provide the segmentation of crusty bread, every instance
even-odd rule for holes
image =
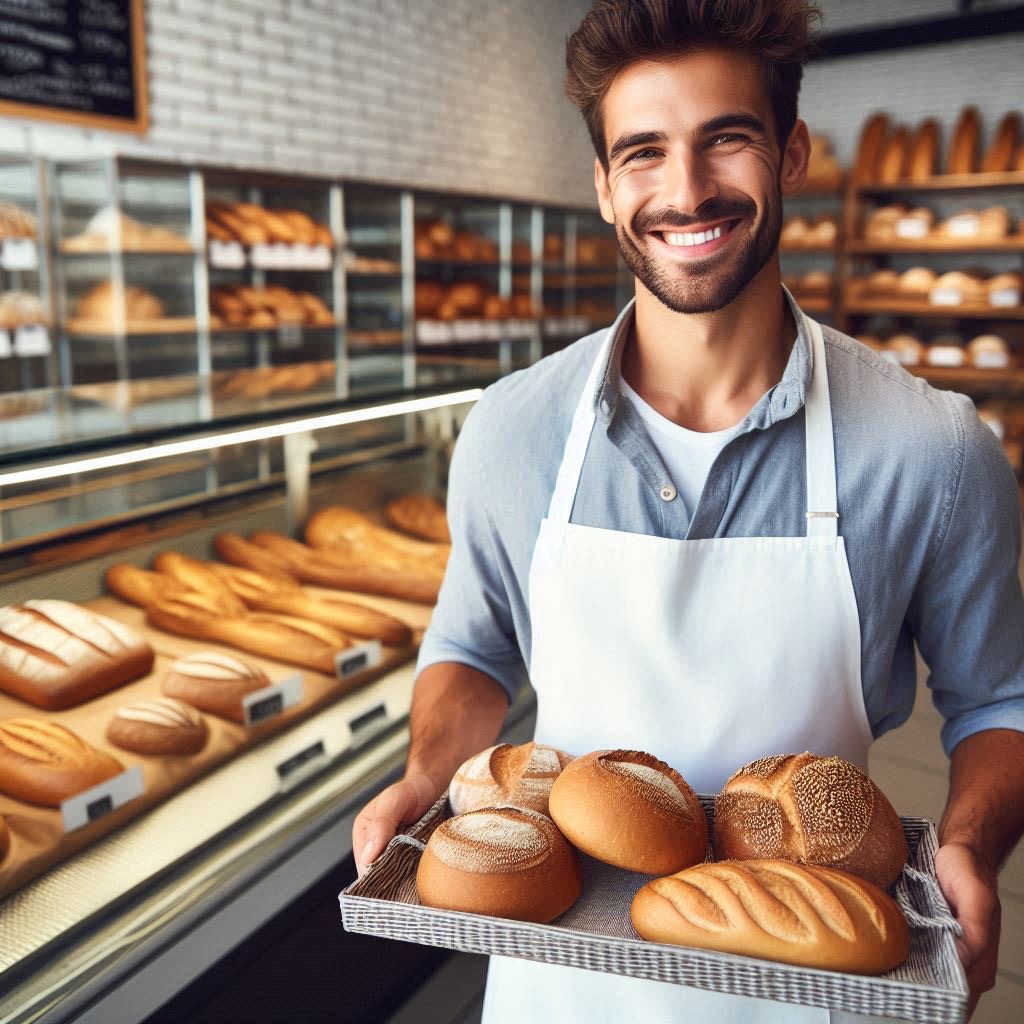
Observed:
[[[119,563],[110,567],[105,574],[105,582],[108,589],[118,597],[143,608],[159,599],[182,598],[190,589],[183,584],[164,574],[139,568],[129,563]]]
[[[978,149],[981,128],[979,113],[975,107],[966,107],[962,111],[953,132],[946,171],[951,174],[969,174],[977,171]]]
[[[470,758],[457,770],[449,788],[449,802],[454,813],[459,814],[500,804],[519,807],[548,814],[548,797],[555,780],[572,757],[559,749],[533,741],[520,745],[500,744],[489,748]]]
[[[270,679],[263,670],[233,656],[217,652],[204,652],[187,656],[174,662],[162,684],[163,693],[200,710],[237,722],[244,722],[243,698],[250,693],[260,690],[270,685]]]
[[[842,871],[775,860],[706,863],[648,883],[636,894],[631,907],[631,919],[637,932],[645,939],[768,959],[794,965],[871,975],[883,974],[903,962],[909,954],[909,928],[895,901],[875,886]]]
[[[153,564],[158,573],[173,579],[190,589],[204,594],[217,602],[218,606],[222,608],[225,615],[242,616],[246,614],[246,605],[212,569],[201,561],[178,552],[165,551],[157,555]]]
[[[179,756],[198,753],[206,743],[208,732],[206,724],[201,715],[192,707],[178,699],[166,696],[139,699],[118,709],[108,724],[106,736],[110,743],[123,749],[144,755]]]
[[[421,563],[443,573],[450,551],[449,545],[427,542],[410,538],[393,530],[378,526],[357,510],[339,506],[330,506],[319,511],[310,518],[305,529],[305,540],[316,549],[364,552],[373,557],[401,560],[405,559],[417,566]]]
[[[913,137],[906,166],[906,176],[912,181],[920,181],[928,179],[936,173],[939,144],[939,124],[934,118],[928,118],[921,123]]]
[[[15,799],[47,806],[59,806],[61,802],[120,773],[124,767],[114,757],[91,746],[70,730],[53,722],[24,718],[15,718],[0,722],[0,791]]]
[[[745,765],[730,777],[715,801],[714,851],[719,859],[777,858],[847,870],[884,888],[896,879],[908,857],[908,847],[898,815],[882,792],[860,769],[839,757],[821,757],[807,752],[765,758]]]
[[[32,600],[20,605],[0,608],[0,689],[39,708],[57,710],[73,706],[143,675],[152,667],[154,654],[148,644],[132,630],[118,622],[66,601],[54,600]]]
[[[877,180],[882,183],[895,183],[903,177],[908,162],[911,143],[911,139],[906,126],[899,125],[887,139],[881,153],[878,166]]]
[[[577,854],[548,817],[536,812],[510,806],[475,811],[445,820],[434,830],[420,859],[415,880],[420,901],[425,906],[548,924],[570,908],[582,893],[582,874]]]
[[[392,501],[385,507],[385,514],[390,524],[399,530],[425,540],[437,543],[450,544],[451,538],[447,523],[445,506],[427,494],[410,494]]]
[[[869,117],[862,130],[853,167],[852,176],[855,183],[866,184],[877,180],[879,161],[889,127],[889,118],[883,113],[876,113]]]
[[[1021,122],[1020,114],[1014,111],[1005,114],[999,123],[989,149],[985,153],[982,159],[981,168],[982,172],[1005,172],[1011,170],[1020,130]]]
[[[602,861],[627,870],[652,874],[668,874],[703,860],[708,848],[707,819],[695,793],[678,772],[649,753],[625,750],[594,751],[569,763],[556,780],[549,797],[549,811],[557,826],[578,849]]]

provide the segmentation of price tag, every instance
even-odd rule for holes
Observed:
[[[481,321],[480,328],[480,337],[489,341],[498,341],[507,336],[504,328],[507,321],[497,320]]]
[[[335,659],[336,674],[339,679],[345,680],[359,673],[376,667],[380,663],[382,655],[382,647],[380,641],[372,640],[361,644],[350,647],[338,652]]]
[[[332,256],[331,251],[326,245],[319,245],[308,247],[310,263],[311,268],[324,270],[329,269],[332,265]]]
[[[259,243],[252,246],[250,250],[250,261],[253,267],[265,269],[275,269],[278,265],[277,261],[278,257],[276,250],[276,246],[265,243]]]
[[[13,350],[11,336],[9,330],[5,329],[0,329],[0,358],[9,357],[13,355]]]
[[[994,307],[999,307],[1004,308],[1017,306],[1021,304],[1021,294],[1019,290],[1014,288],[1006,288],[1002,289],[996,289],[989,294],[989,304]]]
[[[105,816],[144,793],[144,786],[141,765],[136,766],[93,787],[63,801],[61,807],[64,832],[69,833]]]
[[[301,674],[296,674],[267,687],[249,694],[243,698],[244,721],[248,728],[281,714],[285,709],[301,702],[303,698],[303,682]]]
[[[978,217],[974,215],[959,215],[951,218],[946,222],[946,227],[947,231],[951,236],[961,238],[976,237],[980,232],[980,222]]]
[[[931,304],[943,306],[958,306],[963,304],[963,292],[959,289],[946,287],[932,290],[929,297]]]
[[[933,345],[927,351],[926,360],[929,365],[940,367],[958,367],[963,365],[965,360],[963,350],[957,346],[945,345]]]
[[[385,704],[379,704],[348,722],[352,738],[349,749],[354,750],[363,746],[386,729],[389,724],[389,718]]]
[[[6,271],[29,271],[38,269],[39,264],[37,247],[34,239],[28,238],[5,238],[0,249],[0,263]]]
[[[209,244],[209,261],[211,266],[220,269],[242,269],[245,265],[245,253],[243,247],[237,242],[224,242],[212,239]]]
[[[50,338],[47,328],[42,325],[27,325],[15,328],[13,348],[16,355],[23,357],[49,355],[52,349]]]
[[[329,760],[323,740],[317,740],[287,758],[276,766],[276,770],[280,783],[280,788],[282,792],[289,790],[299,783],[326,767]]]
[[[1009,366],[1009,356],[1008,352],[996,350],[988,351],[983,350],[975,353],[972,360],[975,367],[983,369],[1002,369]]]
[[[286,324],[278,327],[278,346],[282,349],[295,349],[301,347],[303,340],[303,333],[302,326],[297,324]]]
[[[925,220],[921,218],[902,218],[895,223],[895,233],[897,238],[906,239],[920,239],[926,237],[929,232],[929,223]]]

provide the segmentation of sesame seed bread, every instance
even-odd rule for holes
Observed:
[[[877,786],[857,767],[838,757],[821,757],[807,752],[765,758],[741,767],[726,783],[715,802],[714,850],[717,858],[738,860],[775,858],[836,868],[855,874],[885,889],[896,879],[909,855],[905,835],[895,810]]]
[[[576,759],[564,768],[552,788],[549,799],[550,815],[567,838],[580,850],[600,860],[627,870],[651,874],[668,874],[702,861],[708,849],[707,819],[694,791],[677,771],[649,753],[625,750],[596,751]]]
[[[418,864],[416,881],[420,902],[426,906],[548,924],[571,907],[582,893],[582,874],[577,854],[548,817],[536,812],[510,806],[479,810],[447,819],[432,834]]]
[[[645,939],[773,960],[800,966],[875,975],[891,970],[909,956],[909,928],[895,901],[877,887],[843,871],[772,860],[702,864],[647,884],[636,894],[631,907],[632,926]]]

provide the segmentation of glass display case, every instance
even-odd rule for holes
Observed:
[[[52,344],[52,312],[49,288],[46,242],[46,211],[41,205],[43,167],[40,161],[24,157],[0,156],[0,393],[22,392],[55,384],[57,367]]]

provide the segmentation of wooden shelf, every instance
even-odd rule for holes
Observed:
[[[848,250],[851,254],[877,255],[908,253],[906,254],[983,253],[1024,253],[1024,236],[1010,237],[1002,239],[983,241],[975,241],[968,238],[961,239],[907,240],[881,243],[865,240],[859,240],[849,243]]]
[[[937,175],[916,181],[903,180],[893,183],[869,183],[858,185],[856,191],[861,194],[882,194],[894,192],[951,191],[1024,187],[1024,171],[1011,171],[968,174],[955,174]]]
[[[915,302],[902,299],[871,298],[873,299],[847,299],[845,306],[847,312],[863,315],[884,314],[951,319],[1024,320],[1024,306],[1007,307],[971,306],[942,306],[932,305],[926,302]]]
[[[784,254],[801,254],[805,253],[810,254],[822,253],[838,255],[839,251],[839,247],[835,244],[820,244],[804,245],[789,243],[791,244],[780,244],[780,252]]]
[[[75,318],[66,322],[66,329],[69,335],[100,337],[145,336],[196,333],[197,323],[194,317],[177,317],[154,320],[127,320],[120,324],[107,320],[90,320],[82,318]]]
[[[807,312],[818,312],[831,313],[834,311],[836,304],[830,296],[814,295],[806,295],[799,293],[793,293],[793,296],[798,306],[803,310]]]
[[[1024,370],[1012,367],[1001,369],[981,369],[970,366],[956,367],[939,367],[923,365],[903,367],[911,373],[924,379],[933,384],[961,389],[966,391],[981,390],[988,392],[1016,393],[1024,391]]]
[[[383,330],[350,330],[347,334],[347,339],[350,345],[356,345],[370,347],[379,347],[403,345],[405,336],[402,330]]]

